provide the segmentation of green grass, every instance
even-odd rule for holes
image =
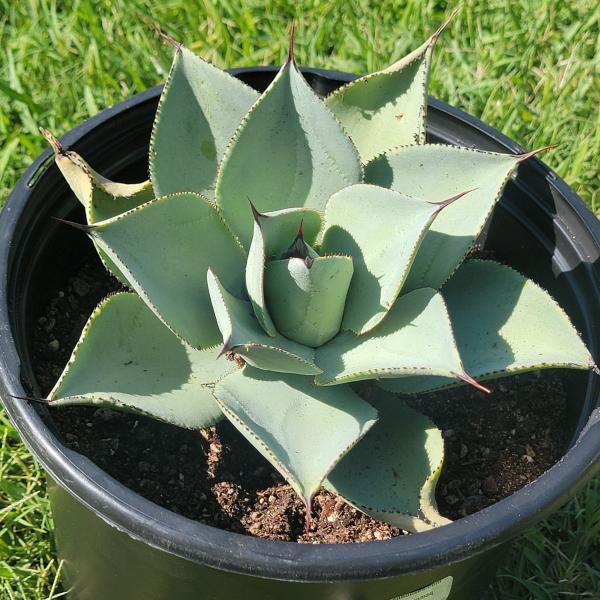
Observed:
[[[170,49],[159,42],[149,25],[151,21],[221,67],[280,63],[286,51],[288,25],[293,17],[298,18],[297,55],[300,63],[362,73],[384,66],[422,41],[454,6],[443,1],[423,0],[353,0],[305,1],[300,4],[286,0],[214,0],[145,2],[141,0],[86,1],[68,0],[0,0],[0,201],[4,200],[18,177],[45,146],[36,129],[40,124],[60,135],[85,118],[164,79],[170,64]],[[598,215],[600,206],[600,7],[597,0],[468,0],[436,49],[431,87],[433,94],[487,121],[528,148],[555,143],[560,147],[544,157]],[[503,568],[491,598],[510,599],[600,598],[600,482],[596,480],[563,510],[521,538]],[[40,600],[60,597],[58,565],[53,555],[50,518],[42,473],[5,419],[0,423],[0,599]]]

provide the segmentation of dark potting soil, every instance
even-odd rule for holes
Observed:
[[[227,422],[200,432],[187,431],[141,416],[90,407],[51,408],[52,417],[67,446],[87,456],[116,479],[148,499],[179,514],[224,529],[270,539],[311,543],[344,543],[386,539],[405,533],[398,528],[373,520],[324,490],[315,497],[312,525],[306,533],[304,507],[291,488],[261,455]],[[493,394],[485,395],[468,386],[408,400],[410,404],[428,415],[444,433],[446,458],[436,493],[441,514],[454,520],[493,504],[534,480],[559,459],[565,446],[566,395],[558,372],[546,371],[492,381]],[[87,319],[100,299],[122,287],[94,257],[85,262],[75,277],[68,278],[57,290],[49,290],[50,297],[38,318],[32,341],[35,374],[41,393],[46,396],[61,373]]]

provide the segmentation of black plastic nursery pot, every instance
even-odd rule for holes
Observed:
[[[46,407],[15,398],[35,389],[31,364],[31,334],[45,288],[63,272],[73,272],[93,250],[85,236],[58,223],[50,217],[78,218],[77,203],[52,160],[49,149],[24,173],[0,215],[0,383],[3,404],[27,446],[47,471],[59,557],[64,561],[63,580],[71,600],[232,600],[236,598],[263,600],[398,600],[402,598],[437,600],[479,600],[491,581],[509,542],[524,529],[559,507],[600,469],[600,378],[589,372],[564,372],[569,399],[567,427],[572,440],[563,458],[534,482],[487,509],[432,531],[377,542],[321,545],[267,541],[210,527],[163,509],[123,486],[82,455],[65,446]],[[509,183],[483,237],[486,248],[548,289],[570,315],[598,362],[600,337],[600,224],[570,188],[538,159],[526,161]],[[145,179],[150,131],[160,92],[158,86],[107,110],[69,132],[62,140],[107,176],[132,181]],[[429,140],[516,154],[524,150],[490,127],[452,107],[432,99],[429,103]],[[318,93],[325,94],[353,77],[346,74],[306,69],[306,77]],[[272,68],[234,69],[234,74],[261,91],[275,75]]]

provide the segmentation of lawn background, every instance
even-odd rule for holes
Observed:
[[[285,0],[218,0],[149,2],[141,0],[90,1],[0,0],[0,202],[4,201],[19,176],[46,145],[36,129],[41,125],[59,135],[100,110],[165,80],[173,52],[156,38],[152,21],[205,58],[222,67],[281,63],[286,53],[287,31],[292,17],[298,20],[296,43],[298,64],[362,73],[384,67],[421,43],[457,4],[442,1],[342,0],[292,2]],[[528,148],[554,143],[560,146],[543,157],[579,194],[598,215],[600,209],[600,5],[597,0],[467,0],[435,50],[430,93],[479,117]],[[565,508],[518,540],[508,558],[490,598],[506,600],[517,599],[600,598],[600,480],[595,480]],[[0,412],[0,600],[41,600],[61,597],[59,567],[53,555],[50,518],[42,472],[23,447],[14,429]]]

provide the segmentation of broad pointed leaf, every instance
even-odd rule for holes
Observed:
[[[153,128],[150,153],[150,170],[152,182],[157,196],[180,192],[197,192],[212,200],[214,196],[214,182],[218,165],[222,158],[227,144],[243,117],[258,98],[259,94],[241,81],[203,60],[184,47],[178,47],[167,82],[162,93]]]
[[[227,287],[240,293],[243,288],[244,274],[244,253],[237,244],[216,210],[206,199],[196,194],[179,193],[157,199],[119,217],[99,223],[90,230],[91,237],[116,265],[126,278],[129,284],[146,302],[153,311],[179,336],[195,347],[208,347],[219,343],[219,331],[212,311],[205,274],[207,268],[211,265],[223,272]]]
[[[218,403],[226,416],[262,455],[278,470],[305,502],[309,512],[312,498],[319,488],[323,480],[340,459],[354,446],[376,421],[377,412],[348,386],[341,386],[333,388],[320,388],[314,385],[310,378],[290,374],[280,375],[247,367],[219,381],[214,391]]]
[[[419,374],[440,375],[452,377],[461,377],[463,370],[444,301],[440,294],[431,289],[421,289],[410,293],[398,299],[386,318],[377,329],[368,334],[357,336],[350,332],[344,332],[317,350],[316,363],[324,371],[315,377],[317,385],[331,385],[356,381]]]
[[[327,205],[325,219],[325,231],[322,246],[322,253],[340,253],[352,256],[354,264],[354,276],[351,284],[342,327],[361,335],[375,328],[386,315],[400,293],[420,244],[437,215],[449,202],[438,204],[421,200],[390,190],[372,185],[358,184],[339,191],[330,198]]]
[[[408,407],[396,398],[385,397],[374,403],[379,413],[379,420],[360,442],[343,458],[329,475],[324,486],[358,509],[374,518],[413,532],[421,531],[450,522],[437,512],[435,497],[435,487],[441,471],[444,455],[444,442],[440,430],[422,414]]]
[[[349,286],[353,276],[353,262],[350,256],[327,256],[310,259],[293,258],[270,262],[266,268],[265,281],[265,288],[267,303],[275,324],[280,333],[291,339],[308,346],[317,347],[327,342],[339,332]]]
[[[510,155],[442,145],[429,144],[421,146],[405,147],[374,160],[366,168],[366,181],[432,202],[468,190],[473,190],[467,197],[444,210],[431,226],[420,247],[404,287],[405,292],[422,287],[441,288],[463,260],[472,244],[483,228],[507,181],[517,164],[531,155]]]
[[[246,266],[246,284],[247,292],[253,307],[255,315],[265,332],[272,336],[276,335],[277,331],[271,319],[265,302],[264,291],[264,270],[267,259],[278,258],[293,242],[301,227],[306,243],[313,244],[321,227],[321,218],[318,212],[310,209],[301,208],[299,209],[288,209],[262,214],[254,210],[254,232]]]
[[[223,416],[211,393],[214,383],[237,368],[234,363],[216,360],[217,354],[215,350],[202,351],[193,349],[180,340],[153,314],[136,294],[120,293],[107,298],[97,307],[87,323],[64,372],[49,396],[51,405],[69,405],[78,404],[101,405],[147,415],[160,420],[190,429],[198,429],[212,425]]]
[[[463,264],[442,291],[447,303],[458,347],[466,370],[473,377],[479,380],[491,379],[505,375],[538,369],[559,367],[579,369],[593,368],[594,361],[566,314],[546,291],[511,268],[492,261],[471,260]],[[381,385],[392,392],[419,393],[458,383],[448,378],[408,377],[383,381]]]
[[[326,98],[325,102],[340,122],[355,144],[364,163],[385,152],[400,145],[425,144],[428,85],[432,51],[445,24],[418,49],[383,70],[366,75],[347,84],[336,90]]]
[[[221,283],[213,271],[209,269],[207,275],[208,287],[215,315],[224,343],[223,352],[231,351],[240,356],[249,364],[258,368],[278,372],[312,375],[321,372],[314,362],[314,350],[278,335],[270,336],[266,334],[254,316],[251,304],[232,295]]]
[[[312,90],[292,60],[288,60],[269,87],[244,119],[226,152],[217,179],[216,198],[223,215],[246,249],[250,246],[253,228],[252,216],[247,209],[248,197],[260,212],[266,212],[284,208],[304,206],[322,210],[328,197],[341,188],[360,181],[362,177],[361,165],[354,146],[332,114]]]

